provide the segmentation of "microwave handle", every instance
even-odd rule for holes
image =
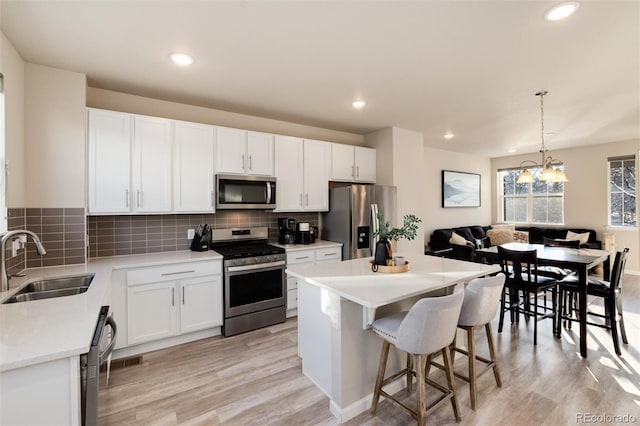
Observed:
[[[267,204],[270,204],[272,201],[272,195],[271,186],[271,182],[266,182],[267,197]]]

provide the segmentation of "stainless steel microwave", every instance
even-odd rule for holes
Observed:
[[[276,177],[232,175],[230,174],[218,174],[216,177],[216,187],[217,191],[216,204],[216,209],[275,209],[276,205]]]

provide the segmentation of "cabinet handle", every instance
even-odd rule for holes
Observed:
[[[355,178],[355,174],[354,167],[352,164],[352,173],[351,173],[353,178]]]
[[[356,177],[359,177],[359,166],[356,166]]]
[[[310,257],[308,256],[305,256],[301,257],[296,257],[296,260],[308,259]]]
[[[308,208],[309,204],[309,195],[310,194],[306,193],[306,205]]]
[[[211,207],[215,207],[215,198],[214,191],[211,191]]]
[[[126,208],[129,208],[130,196],[130,194],[129,189],[126,189],[125,192],[125,204]]]
[[[139,190],[137,190],[137,207],[140,208],[141,206],[141,191]]]
[[[174,275],[188,273],[192,273],[196,271],[194,270],[185,270],[187,271],[170,272],[166,273],[162,273],[161,276],[169,276]]]
[[[303,195],[304,194],[300,193],[300,206],[303,207],[304,207],[303,200]]]
[[[253,156],[249,155],[249,170],[252,170],[252,157]]]
[[[184,306],[185,302],[185,289],[186,288],[182,287],[182,303]]]
[[[171,306],[175,306],[175,288],[172,288],[172,302]]]
[[[332,256],[337,255],[337,253],[325,253],[324,256]]]
[[[242,166],[243,169],[247,168],[245,166],[245,157],[243,153],[241,156]]]

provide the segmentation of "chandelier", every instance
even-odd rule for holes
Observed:
[[[544,114],[543,97],[549,93],[546,91],[542,91],[535,94],[535,96],[540,96],[541,122],[541,147],[540,151],[542,160],[539,164],[531,160],[525,160],[520,163],[520,167],[522,170],[517,179],[517,183],[530,183],[535,181],[534,176],[530,169],[540,168],[542,171],[538,180],[550,182],[567,182],[568,180],[565,174],[559,167],[563,163],[559,160],[547,155],[547,150],[544,139]],[[531,164],[530,168],[526,168],[527,163]]]

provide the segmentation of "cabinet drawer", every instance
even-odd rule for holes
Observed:
[[[179,280],[207,275],[222,274],[222,268],[221,261],[210,261],[205,262],[189,262],[173,264],[164,266],[134,269],[127,272],[127,286],[156,282]]]
[[[342,261],[342,251],[341,247],[337,246],[338,247],[333,247],[318,249],[316,251],[316,259],[315,257],[316,262],[333,261]]]
[[[308,250],[299,250],[287,252],[287,265],[290,265],[304,263],[310,263],[314,262],[315,256],[315,250],[312,249]]]

